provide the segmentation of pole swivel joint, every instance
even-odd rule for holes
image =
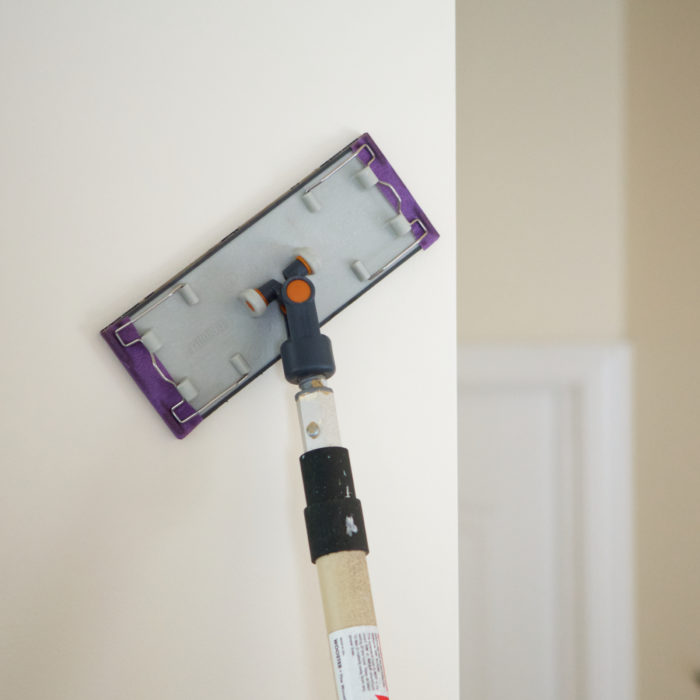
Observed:
[[[285,282],[281,289],[280,300],[285,312],[288,338],[282,345],[280,350],[285,376],[289,382],[297,385],[306,379],[317,376],[330,377],[335,373],[335,364],[330,339],[321,333],[315,302],[315,287],[306,277],[292,277]]]

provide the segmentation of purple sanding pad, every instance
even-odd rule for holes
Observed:
[[[124,347],[117,338],[115,331],[122,326],[130,322],[129,317],[122,317],[102,330],[101,334],[115,354],[175,436],[181,439],[188,435],[203,419],[197,414],[191,419],[181,423],[175,419],[171,412],[171,408],[182,401],[182,397],[174,385],[163,380],[154,366],[150,353],[141,342],[136,342],[128,347]],[[120,336],[126,345],[140,337],[134,325],[129,324],[120,332]],[[186,417],[194,413],[194,409],[185,401],[177,410],[179,415]],[[170,377],[166,369],[156,357],[159,367],[165,376]]]
[[[366,164],[371,160],[371,155],[366,148],[361,148],[366,145],[373,151],[375,158],[370,167],[379,180],[386,182],[392,185],[401,198],[401,209],[404,216],[409,220],[419,219],[426,225],[427,233],[420,243],[422,248],[426,249],[438,239],[439,235],[434,227],[377,145],[367,132],[350,145],[354,153],[359,151],[357,158]],[[381,190],[391,205],[395,206],[395,198],[389,190],[379,184]],[[413,226],[412,231],[416,239],[420,238],[424,232]]]

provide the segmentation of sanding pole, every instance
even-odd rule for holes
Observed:
[[[305,515],[311,558],[317,568],[339,700],[375,700],[389,697],[370,585],[367,563],[368,545],[360,501],[356,497],[348,451],[341,446],[333,393],[321,377],[303,381],[295,398],[305,452],[300,459],[307,505]]]
[[[305,516],[311,559],[317,566],[332,661],[339,700],[388,700],[388,691],[366,560],[369,551],[361,505],[356,496],[348,451],[341,444],[333,392],[325,381],[336,371],[330,340],[320,332],[314,298],[315,288],[305,277],[289,278],[281,290],[280,302],[284,308],[288,335],[280,350],[286,379],[300,387],[295,397],[304,450],[300,460],[306,501]]]

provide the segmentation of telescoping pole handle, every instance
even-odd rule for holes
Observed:
[[[304,276],[287,280],[281,291],[280,301],[284,309],[289,339],[282,344],[281,353],[286,378],[301,388],[295,397],[305,451],[300,460],[307,506],[304,512],[312,561],[317,567],[338,697],[342,700],[388,700],[387,684],[370,585],[366,556],[369,551],[361,505],[356,496],[348,451],[341,446],[333,392],[325,381],[335,370],[330,340],[320,332],[314,298],[316,290]]]

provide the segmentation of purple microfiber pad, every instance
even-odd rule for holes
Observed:
[[[130,317],[122,317],[102,330],[101,334],[112,350],[175,436],[180,439],[186,437],[203,419],[197,413],[191,419],[181,423],[175,419],[171,411],[172,407],[181,404],[177,410],[178,415],[187,416],[194,413],[194,409],[186,402],[182,403],[182,397],[173,384],[163,380],[152,362],[157,362],[163,374],[172,381],[164,366],[148,350],[140,341],[140,337],[134,326],[130,324]],[[118,341],[116,330],[125,325],[120,335],[125,344],[134,343],[126,347]]]
[[[432,245],[440,236],[370,135],[366,133],[350,143],[264,209],[116,319],[101,331],[101,335],[175,436],[184,438],[205,418],[278,360],[281,345],[287,339],[287,326],[274,292],[288,276],[312,275],[320,324],[324,324],[403,264]],[[411,266],[413,275],[421,268]]]
[[[438,233],[380,149],[368,133],[364,134],[354,142],[351,147],[361,161],[366,164],[372,160],[372,154],[362,146],[369,146],[374,155],[374,159],[369,166],[379,179],[379,184],[388,202],[393,206],[395,202],[394,194],[383,183],[391,185],[401,198],[401,210],[403,214],[409,221],[417,219],[421,220],[426,228],[425,236],[420,241],[421,248],[426,249],[440,238]],[[417,240],[423,235],[423,231],[414,226],[412,231]]]

